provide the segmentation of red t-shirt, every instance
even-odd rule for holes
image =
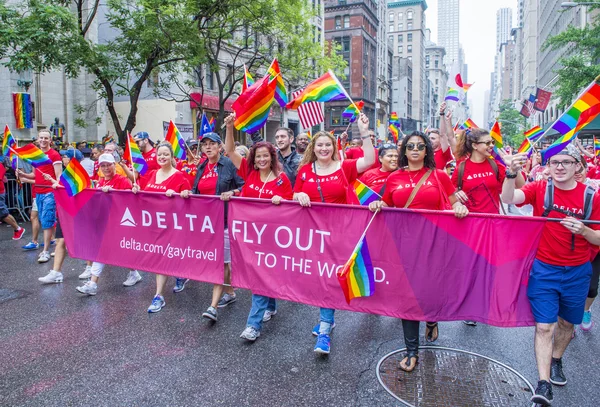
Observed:
[[[347,159],[356,159],[364,157],[364,152],[362,148],[360,147],[353,147],[345,151],[346,160]],[[378,149],[374,147],[375,160],[374,164],[367,169],[367,171],[371,170],[372,169],[379,168],[381,165],[377,157],[378,157]]]
[[[186,160],[177,160],[177,167],[176,165],[177,170],[181,171],[187,177],[190,184],[191,186],[195,182],[195,178],[197,174],[197,165],[191,163]]]
[[[140,185],[144,185],[148,182],[150,175],[152,171],[160,169],[160,165],[157,162],[156,150],[157,149],[153,148],[146,153],[142,153],[143,157],[147,164],[147,170],[144,175],[139,175],[139,181]]]
[[[215,195],[217,186],[218,176],[217,170],[218,162],[214,164],[207,163],[201,178],[200,179],[197,186],[198,192],[199,194],[208,195]]]
[[[341,165],[341,168],[331,174],[323,176],[318,176],[319,182],[325,203],[330,203],[347,204],[347,197],[348,185],[356,180],[358,176],[356,165],[356,160],[345,159]],[[313,163],[308,163],[299,169],[294,188],[295,193],[303,192],[307,194],[312,202],[322,202],[317,183],[317,177],[313,171]]]
[[[5,189],[4,182],[3,180],[6,172],[6,170],[3,164],[0,161],[0,194],[5,193]]]
[[[49,157],[53,164],[46,164],[41,166],[34,169],[35,177],[35,182],[34,189],[36,192],[36,194],[44,194],[49,193],[54,191],[51,186],[52,186],[52,181],[48,181],[44,179],[43,174],[48,174],[54,179],[56,179],[56,175],[54,169],[54,162],[61,162],[61,158],[60,154],[53,149],[49,149],[45,154]],[[46,185],[49,187],[40,187],[37,185]]]
[[[440,148],[434,152],[434,157],[436,165],[436,168],[444,171],[448,162],[453,160],[453,156],[450,148],[449,146],[445,152]]]
[[[241,196],[251,198],[261,198],[270,199],[274,196],[279,196],[284,199],[289,200],[293,199],[293,192],[291,183],[287,176],[283,171],[274,179],[266,183],[263,182],[260,178],[260,171],[256,170],[252,170],[248,173],[248,166],[246,158],[242,158],[242,162],[238,174],[245,182],[242,191]]]
[[[190,190],[191,188],[189,183],[185,175],[179,171],[175,171],[172,175],[161,183],[157,184],[156,180],[156,176],[158,169],[153,171],[149,172],[148,176],[147,181],[143,187],[143,191],[156,192],[165,192],[170,189],[178,193],[184,190]]]
[[[380,192],[388,178],[393,172],[382,171],[380,167],[375,169],[371,169],[361,175],[360,181],[377,193],[381,193]]]
[[[97,184],[97,188],[99,189],[105,186],[111,187],[117,190],[124,190],[131,189],[132,185],[129,179],[119,174],[115,174],[108,182],[105,178],[101,178]]]
[[[447,173],[442,170],[436,170],[428,178],[418,191],[409,207],[409,208],[416,209],[443,210],[445,200],[441,194],[441,190],[448,196],[454,194],[455,189]],[[391,174],[388,179],[386,189],[383,196],[383,201],[389,206],[403,208],[406,204],[415,187],[427,171],[427,167],[417,171],[409,171],[402,169]]]
[[[469,199],[465,204],[470,212],[479,213],[499,213],[500,197],[505,176],[505,167],[497,162],[498,172],[498,178],[496,175],[490,163],[486,160],[478,164],[467,158],[462,183],[462,189],[467,195]],[[458,185],[459,162],[452,176],[452,182],[456,188]]]
[[[590,260],[590,245],[581,235],[575,235],[575,248],[571,251],[572,234],[558,222],[546,222],[542,234],[537,253],[536,258],[545,263],[561,266],[578,266]],[[585,185],[578,182],[576,188],[567,192],[554,187],[554,207],[563,210],[579,215],[583,215]],[[534,216],[541,216],[544,211],[543,207],[547,181],[537,181],[526,185],[521,189],[525,195],[525,200],[522,205],[532,204]],[[596,194],[593,201],[591,220],[600,220],[600,196]],[[551,211],[548,216],[552,218],[565,218],[566,214],[556,211]],[[589,225],[593,229],[598,230],[600,225]]]

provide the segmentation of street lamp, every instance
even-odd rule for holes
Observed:
[[[570,8],[580,6],[600,5],[600,3],[594,2],[562,2],[561,5],[561,7],[566,8]]]

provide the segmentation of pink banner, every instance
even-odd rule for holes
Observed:
[[[231,238],[232,270],[232,285],[249,289],[258,294],[323,307],[369,313],[425,321],[474,320],[496,326],[528,326],[534,323],[526,293],[528,277],[544,223],[544,219],[471,214],[462,220],[447,212],[417,211],[390,209],[378,214],[366,236],[375,272],[376,286],[374,296],[355,299],[347,305],[335,273],[346,262],[373,213],[362,207],[314,204],[311,208],[302,208],[296,203],[284,203],[279,207],[255,200],[235,199],[229,205],[229,231]]]
[[[55,192],[60,222],[69,253],[72,257],[125,267],[213,283],[223,283],[224,217],[224,204],[218,197],[202,197],[196,196],[186,199],[177,196],[169,198],[162,194],[141,192],[136,195],[129,191],[113,191],[106,193],[95,190],[85,190],[71,199],[63,188]]]

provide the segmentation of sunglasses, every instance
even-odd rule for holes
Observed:
[[[487,141],[476,142],[473,144],[484,144],[489,147],[490,146],[494,144],[495,143],[494,140],[491,140]]]
[[[424,143],[419,143],[417,144],[413,143],[409,143],[406,145],[406,149],[411,151],[416,150],[421,151],[425,150],[426,146]]]
[[[397,148],[397,145],[389,143],[386,143],[381,146],[382,149],[388,149]]]

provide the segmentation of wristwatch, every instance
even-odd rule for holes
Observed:
[[[514,173],[514,174],[507,171],[506,172],[505,174],[506,178],[510,179],[514,179],[516,178],[518,174],[516,173]]]

